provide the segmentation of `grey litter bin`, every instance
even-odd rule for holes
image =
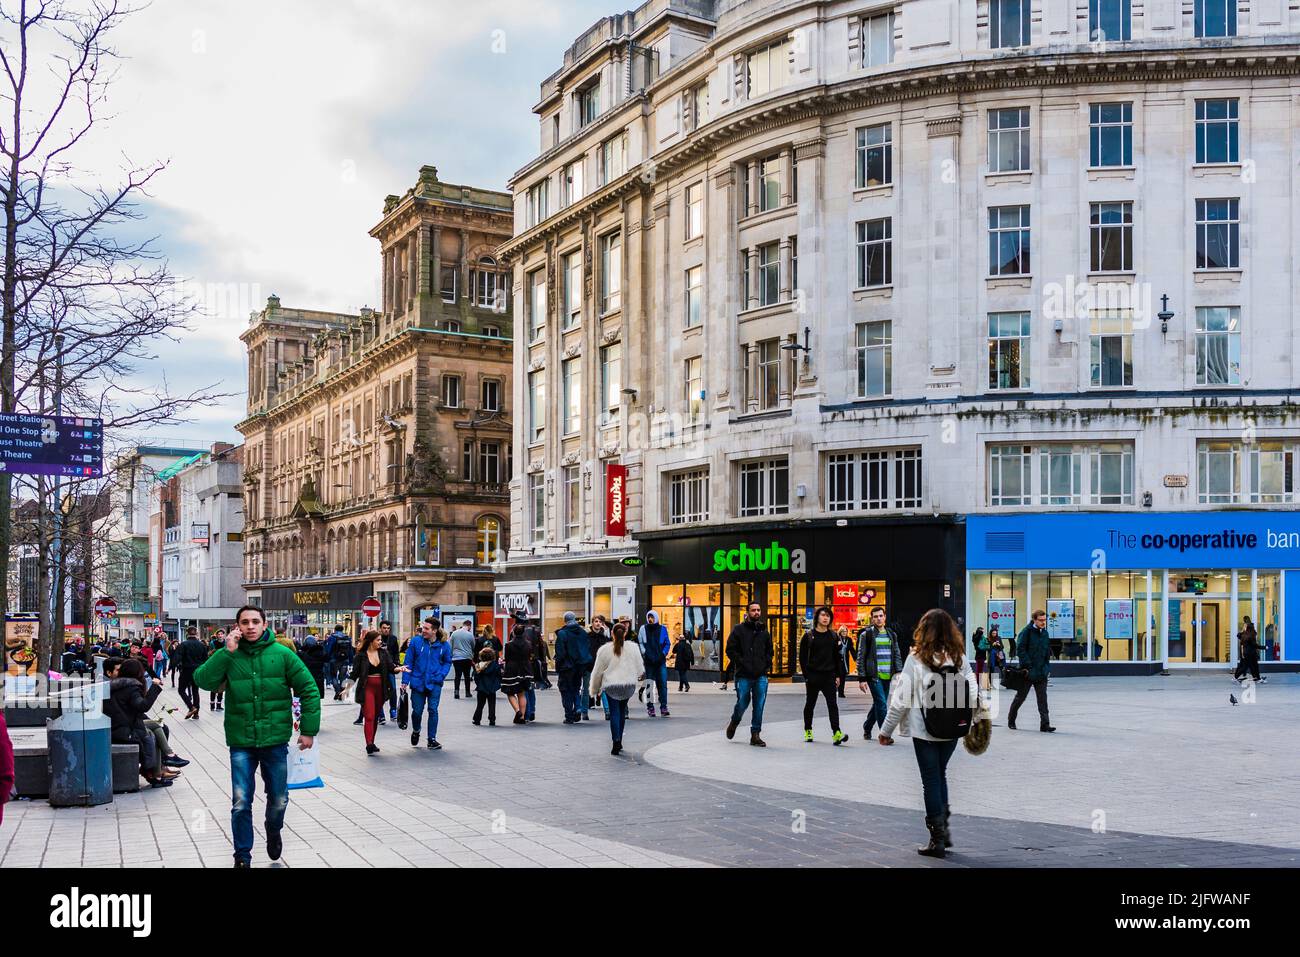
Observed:
[[[63,714],[47,725],[50,774],[49,803],[55,807],[95,806],[113,802],[111,720],[102,713],[102,701],[108,690],[108,683],[87,683],[59,695]]]

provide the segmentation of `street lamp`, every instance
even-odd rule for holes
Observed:
[[[1162,296],[1162,310],[1157,317],[1161,323],[1162,335],[1167,335],[1169,322],[1176,316],[1168,307],[1169,297],[1167,294]]]
[[[811,329],[806,326],[804,330],[804,343],[801,345],[796,342],[787,343],[781,346],[782,350],[796,354],[801,352],[805,353],[805,363],[810,362],[811,354],[810,341]]]

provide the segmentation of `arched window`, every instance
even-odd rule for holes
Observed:
[[[474,305],[480,308],[491,309],[497,312],[504,312],[506,307],[506,291],[508,287],[508,278],[499,272],[496,260],[490,256],[482,256],[478,261],[471,275],[471,298]]]
[[[477,561],[480,566],[488,566],[497,560],[501,545],[501,520],[494,516],[482,516],[477,523]]]

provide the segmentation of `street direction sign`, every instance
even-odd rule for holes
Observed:
[[[0,470],[12,473],[80,478],[97,478],[103,475],[103,433],[102,420],[59,416],[40,416],[12,413],[0,413]]]

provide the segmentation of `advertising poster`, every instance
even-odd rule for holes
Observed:
[[[36,615],[9,615],[5,621],[4,650],[5,673],[10,676],[25,677],[33,671],[37,657],[35,646],[37,637],[38,619]]]
[[[1015,636],[1016,604],[1015,599],[1005,600],[989,599],[988,604],[988,628],[997,627],[1003,636]]]
[[[1134,636],[1134,599],[1105,599],[1105,622],[1104,635],[1106,639],[1123,640],[1132,640]]]
[[[1071,599],[1059,599],[1057,600],[1048,600],[1046,609],[1048,618],[1047,625],[1049,639],[1073,640],[1074,634],[1075,602]]]

